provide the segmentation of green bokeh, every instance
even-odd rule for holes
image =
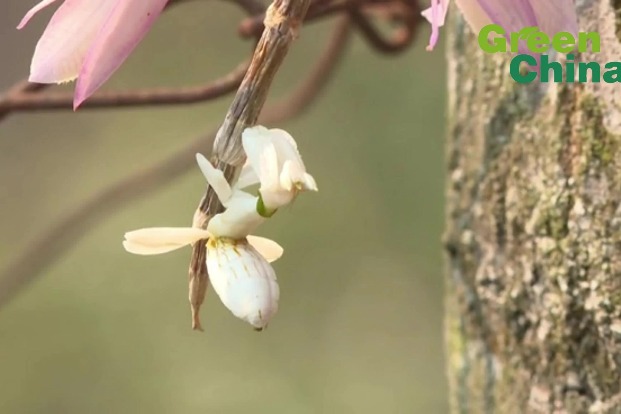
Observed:
[[[157,225],[182,226],[189,223],[205,183],[198,169],[104,219],[34,283],[0,311],[0,413],[439,413],[447,412],[442,345],[442,260],[441,253],[445,76],[443,51],[424,53],[425,28],[415,49],[394,58],[376,54],[357,35],[327,89],[304,115],[281,126],[296,137],[309,170],[315,177],[321,191],[300,197],[292,207],[280,212],[261,229],[261,235],[273,238],[285,247],[285,256],[275,264],[281,287],[281,309],[267,330],[259,334],[231,315],[210,291],[202,312],[205,333],[191,332],[187,299],[188,250],[152,257],[131,256],[122,250],[120,242],[126,230]],[[162,158],[220,123],[231,96],[210,103],[185,107],[95,112],[54,112],[11,116],[0,128],[0,267],[67,211],[111,183]],[[192,2],[165,15],[138,50],[107,85],[109,89],[134,86],[194,84],[223,74],[248,52],[250,46],[234,37],[240,13],[227,3]],[[25,73],[34,44],[49,14],[42,15],[23,33],[12,29],[28,6],[17,0],[5,0],[0,18],[0,51],[6,59],[0,72],[0,86],[5,87]],[[305,28],[278,77],[272,96],[279,97],[295,86],[320,51],[332,25],[328,22]]]

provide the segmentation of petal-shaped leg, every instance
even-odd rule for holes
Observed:
[[[265,238],[257,236],[250,235],[246,237],[249,243],[253,247],[270,263],[275,261],[282,257],[284,250],[278,243],[270,239]]]
[[[210,237],[209,231],[201,229],[188,227],[188,228],[163,227],[161,228],[148,228],[132,231],[125,234],[125,240],[122,244],[128,252],[143,255],[154,255],[169,252],[193,244],[202,239],[206,239]]]
[[[232,196],[232,189],[221,171],[215,168],[208,159],[201,154],[196,154],[197,163],[209,185],[213,188],[221,203],[226,206]]]

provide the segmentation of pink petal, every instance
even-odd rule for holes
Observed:
[[[483,11],[488,15],[492,22],[501,26],[508,32],[517,32],[525,27],[537,25],[537,20],[533,9],[529,0],[478,0]],[[538,1],[549,1],[547,0],[535,0]]]
[[[578,34],[578,25],[576,11],[576,7],[573,0],[544,0],[546,1],[531,0],[531,4],[536,16],[539,28],[548,35],[552,36],[556,33],[566,31],[576,35]]]
[[[532,26],[538,26],[541,30],[550,35],[563,31],[569,31],[573,33],[577,33],[577,24],[576,7],[573,0],[479,0],[482,7],[494,22],[500,25],[508,31],[512,32],[516,32],[525,27]]]
[[[490,18],[481,7],[481,6],[478,0],[456,0],[456,4],[464,16],[465,19],[475,34],[476,34],[485,26],[492,23]]]
[[[449,0],[432,0],[431,7],[426,9],[421,12],[422,16],[426,18],[430,22],[432,26],[432,31],[427,49],[428,50],[433,50],[433,49],[437,43],[439,36],[439,27],[444,25],[447,13],[448,12]]]
[[[95,38],[88,52],[79,75],[74,100],[74,108],[76,108],[99,88],[120,66],[144,37],[164,8],[168,0],[119,0],[115,2],[107,1],[116,4],[109,17]]]
[[[18,30],[22,29],[30,20],[34,15],[46,7],[58,0],[43,0],[35,6],[28,11],[17,27]]]
[[[447,13],[449,4],[449,0],[441,0],[439,3],[438,0],[432,0],[432,6],[422,11],[421,14],[429,23],[433,23],[434,18],[433,17],[433,11],[434,7],[439,7],[441,11],[437,20],[438,26],[443,26],[445,22],[445,17]]]
[[[114,6],[115,1],[109,0],[65,0],[52,17],[36,47],[31,65],[30,81],[41,83],[59,83],[72,80],[77,77],[87,52],[93,40],[105,22]],[[38,5],[27,14],[23,22],[27,22],[31,15],[45,6],[52,3],[47,0]]]
[[[481,7],[489,16],[493,22],[503,27],[508,33],[513,32],[518,32],[525,27],[536,26],[547,34],[552,35],[560,31],[569,31],[573,33],[577,33],[577,23],[576,8],[572,0],[479,0]],[[521,53],[525,53],[539,57],[538,54],[533,53],[526,48],[524,41],[521,41],[519,47]]]

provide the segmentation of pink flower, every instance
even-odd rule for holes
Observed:
[[[168,0],[64,0],[49,22],[36,47],[32,61],[29,80],[38,83],[62,83],[78,79],[74,97],[74,109],[95,92],[120,66],[146,34],[156,19],[164,9]],[[29,10],[18,26],[18,30],[23,28],[35,14],[58,0],[44,0]]]
[[[489,24],[497,24],[501,26],[508,32],[517,32],[526,26],[537,26],[544,32],[549,35],[564,31],[574,33],[578,32],[576,11],[574,0],[454,0],[473,30],[478,33],[483,27]],[[443,26],[449,5],[449,0],[431,0],[431,7],[421,13],[432,24],[432,32],[427,50],[432,50],[436,45],[439,35],[439,27]]]

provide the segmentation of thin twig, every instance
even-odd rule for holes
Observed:
[[[5,102],[10,96],[14,96],[26,93],[38,92],[48,87],[49,85],[31,83],[27,80],[19,81],[6,91],[6,93],[2,96],[0,96],[0,122],[8,115],[14,110],[10,105],[6,105]]]
[[[336,23],[335,27],[330,39],[318,59],[310,73],[300,83],[295,92],[290,95],[287,99],[283,99],[278,102],[271,104],[266,112],[272,114],[278,114],[279,119],[269,119],[269,115],[259,120],[268,124],[290,119],[297,117],[301,112],[306,111],[324,89],[330,80],[335,68],[339,65],[344,56],[343,52],[348,42],[351,32],[351,19],[347,16],[342,16]]]
[[[390,38],[385,38],[380,32],[361,10],[357,9],[350,10],[350,14],[354,23],[369,44],[382,53],[391,54],[397,53],[402,51],[410,45],[414,38],[416,29],[423,18],[422,17],[417,3],[408,0],[404,0],[399,3],[392,4],[382,9],[377,10],[381,14],[387,13],[392,16],[392,20],[397,22],[402,26],[392,31]]]
[[[186,104],[200,102],[214,99],[235,91],[241,82],[248,67],[248,62],[244,62],[222,77],[207,84],[193,87],[169,88],[155,88],[119,91],[101,91],[95,94],[82,104],[80,109],[120,108],[130,106],[150,106],[176,104]],[[74,98],[72,93],[50,93],[40,94],[22,91],[15,93],[8,93],[4,99],[0,99],[0,114],[12,111],[36,111],[58,109],[66,110],[72,108]]]
[[[400,52],[409,46],[414,38],[415,32],[422,20],[421,11],[417,2],[409,0],[342,0],[333,2],[321,1],[312,2],[305,20],[305,24],[337,13],[346,12],[350,15],[363,36],[373,48],[380,52],[390,54]],[[241,22],[238,28],[239,34],[244,37],[252,37],[263,30],[263,15],[255,15],[247,18]],[[371,21],[375,17],[385,18],[387,15],[391,21],[398,23],[400,27],[394,29],[392,35],[388,38],[384,37]]]
[[[136,172],[99,192],[65,215],[49,228],[43,231],[13,260],[0,272],[0,307],[4,306],[26,286],[40,275],[93,228],[107,217],[125,207],[133,201],[140,199],[174,181],[194,167],[194,155],[215,139],[216,131],[200,137],[162,161]],[[268,125],[283,122],[298,115],[312,103],[335,70],[349,37],[350,27],[346,19],[339,22],[325,51],[300,87],[279,103],[268,106],[260,118],[260,122]],[[289,107],[288,111],[281,110]]]

